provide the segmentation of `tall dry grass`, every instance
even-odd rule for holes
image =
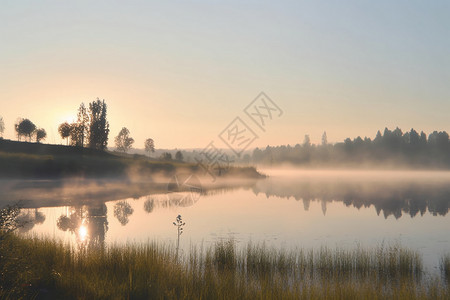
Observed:
[[[109,247],[97,249],[75,249],[60,242],[36,238],[26,239],[13,236],[0,244],[1,254],[0,269],[2,273],[0,297],[13,299],[34,297],[81,299],[290,299],[449,299],[450,294],[447,283],[436,278],[429,280],[423,273],[422,259],[418,253],[397,245],[380,246],[375,248],[335,249],[324,247],[314,250],[301,249],[289,251],[271,249],[262,244],[250,244],[239,250],[233,241],[223,241],[207,248],[192,248],[187,255],[176,257],[176,247],[155,243]],[[448,266],[449,258],[441,260]]]

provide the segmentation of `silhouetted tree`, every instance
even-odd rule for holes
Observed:
[[[150,152],[153,153],[155,152],[154,140],[150,138],[148,138],[147,140],[146,138],[145,145],[145,151],[150,154]]]
[[[4,136],[3,135],[5,127],[3,118],[0,116],[0,138]]]
[[[131,149],[133,142],[134,144],[134,139],[129,136],[130,132],[129,131],[126,127],[123,127],[119,133],[118,136],[115,137],[115,142],[117,150],[124,152],[124,153]]]
[[[169,161],[172,160],[172,154],[167,152],[163,152],[165,153],[162,153],[161,158],[163,160]]]
[[[322,136],[322,146],[326,146],[328,143],[326,131],[325,130]]]
[[[307,133],[304,138],[303,145],[304,147],[308,147],[312,145],[311,144],[310,137]]]
[[[310,143],[309,136],[305,136],[305,140],[302,146],[298,144],[294,147],[287,146],[267,147],[263,150],[256,148],[253,152],[252,162],[266,164],[287,162],[297,164],[323,164],[325,163],[341,165],[368,163],[392,165],[393,164],[412,164],[416,166],[450,167],[450,138],[448,133],[444,131],[439,132],[435,131],[428,136],[423,132],[419,135],[417,131],[412,128],[409,132],[403,133],[401,129],[397,127],[393,132],[386,127],[383,134],[378,131],[373,141],[367,137],[363,138],[357,137],[354,139],[346,138],[343,142],[325,147],[317,147]]]
[[[71,125],[69,123],[65,122],[61,124],[60,124],[58,128],[58,132],[59,132],[62,139],[66,139],[66,143],[68,146],[68,139],[71,134]]]
[[[418,133],[414,129],[410,129],[412,130],[409,133],[409,143],[413,148],[418,146],[420,142],[420,137]]]
[[[22,118],[18,118],[15,124],[14,125],[17,137],[17,140],[20,141],[21,135],[20,131],[19,130],[19,126],[20,122],[24,119]]]
[[[79,109],[78,108],[77,122],[78,132],[81,146],[85,147],[86,139],[87,134],[88,136],[89,122],[89,116],[86,108],[84,104],[85,103],[81,103]]]
[[[46,133],[45,129],[39,128],[38,130],[37,128],[35,135],[36,133],[36,142],[39,143],[39,142],[47,137],[47,133]]]
[[[423,147],[425,147],[427,144],[427,138],[426,134],[422,131],[421,132],[419,140],[419,144]]]
[[[374,140],[374,143],[378,144],[381,143],[382,139],[382,136],[380,131],[378,129],[376,136]]]
[[[21,119],[20,121],[15,127],[19,137],[21,136],[25,136],[29,138],[29,141],[31,141],[31,137],[33,133],[36,129],[36,125],[28,119]]]
[[[175,159],[178,161],[183,161],[183,155],[181,151],[177,151],[175,155]]]
[[[71,144],[72,146],[83,147],[83,128],[77,123],[74,123],[70,124],[70,132]]]
[[[109,131],[109,124],[106,118],[107,110],[107,106],[104,100],[102,101],[98,98],[89,104],[90,125],[89,128],[89,147],[94,149],[105,150],[107,146]]]

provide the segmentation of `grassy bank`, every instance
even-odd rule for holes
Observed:
[[[0,178],[33,179],[87,178],[130,178],[135,179],[150,178],[156,175],[169,177],[178,172],[185,172],[203,174],[204,170],[198,164],[175,161],[164,161],[147,157],[143,155],[129,155],[78,147],[20,142],[0,139]],[[213,171],[223,176],[253,178],[261,177],[254,167],[241,168],[233,167],[226,172]]]
[[[422,258],[414,251],[396,246],[380,247],[373,249],[358,248],[351,250],[321,248],[316,250],[280,251],[269,249],[261,245],[250,245],[239,251],[232,242],[220,242],[208,249],[194,249],[187,255],[176,258],[176,248],[153,243],[120,247],[109,247],[105,249],[75,250],[58,242],[36,239],[23,239],[14,236],[1,242],[1,297],[14,299],[22,297],[84,299],[276,299],[384,299],[388,298],[405,299],[449,299],[450,290],[444,280],[423,278]]]
[[[448,285],[450,285],[450,254],[446,254],[448,255],[443,256],[440,263],[440,268],[444,278],[446,279]]]

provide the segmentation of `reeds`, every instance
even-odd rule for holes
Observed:
[[[188,253],[177,258],[175,247],[156,243],[137,245],[113,246],[97,249],[74,249],[59,242],[36,238],[30,239],[13,237],[0,244],[1,255],[0,268],[2,272],[0,298],[18,298],[37,297],[91,299],[129,298],[140,299],[302,299],[358,299],[362,298],[379,299],[393,298],[400,299],[444,299],[449,297],[448,283],[428,279],[423,274],[422,259],[418,253],[398,245],[380,246],[375,248],[335,249],[324,247],[314,250],[301,249],[289,251],[272,249],[262,244],[249,244],[239,249],[233,241],[221,241],[206,249],[193,247]],[[450,260],[448,256],[442,259],[441,267],[448,279]]]
[[[440,263],[440,267],[442,274],[444,278],[450,286],[450,254],[449,254],[442,256]]]

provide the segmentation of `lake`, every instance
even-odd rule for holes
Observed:
[[[333,171],[268,169],[263,171],[269,178],[250,181],[213,184],[210,178],[199,179],[181,176],[174,181],[179,187],[184,182],[188,189],[164,189],[164,184],[147,193],[141,190],[131,197],[120,198],[121,193],[106,193],[113,189],[103,182],[103,190],[84,194],[82,204],[45,207],[33,206],[22,210],[21,218],[29,222],[19,232],[29,235],[42,235],[63,240],[79,247],[153,241],[176,244],[177,230],[173,223],[179,214],[186,224],[180,239],[180,248],[187,253],[192,246],[208,246],[219,240],[234,239],[238,246],[253,243],[264,243],[268,246],[280,248],[315,248],[323,246],[347,248],[398,243],[422,253],[426,268],[432,272],[437,271],[439,259],[443,254],[450,252],[450,218],[448,214],[450,206],[450,172],[348,171]],[[14,192],[14,198],[25,199],[38,198],[41,203],[51,203],[52,194],[61,199],[67,196],[69,203],[77,203],[73,191],[64,193],[61,188],[54,190],[50,188],[38,188],[40,183],[31,184],[32,192],[26,192],[27,188]],[[75,190],[83,190],[83,183],[79,184]],[[22,190],[25,196],[20,197]]]

